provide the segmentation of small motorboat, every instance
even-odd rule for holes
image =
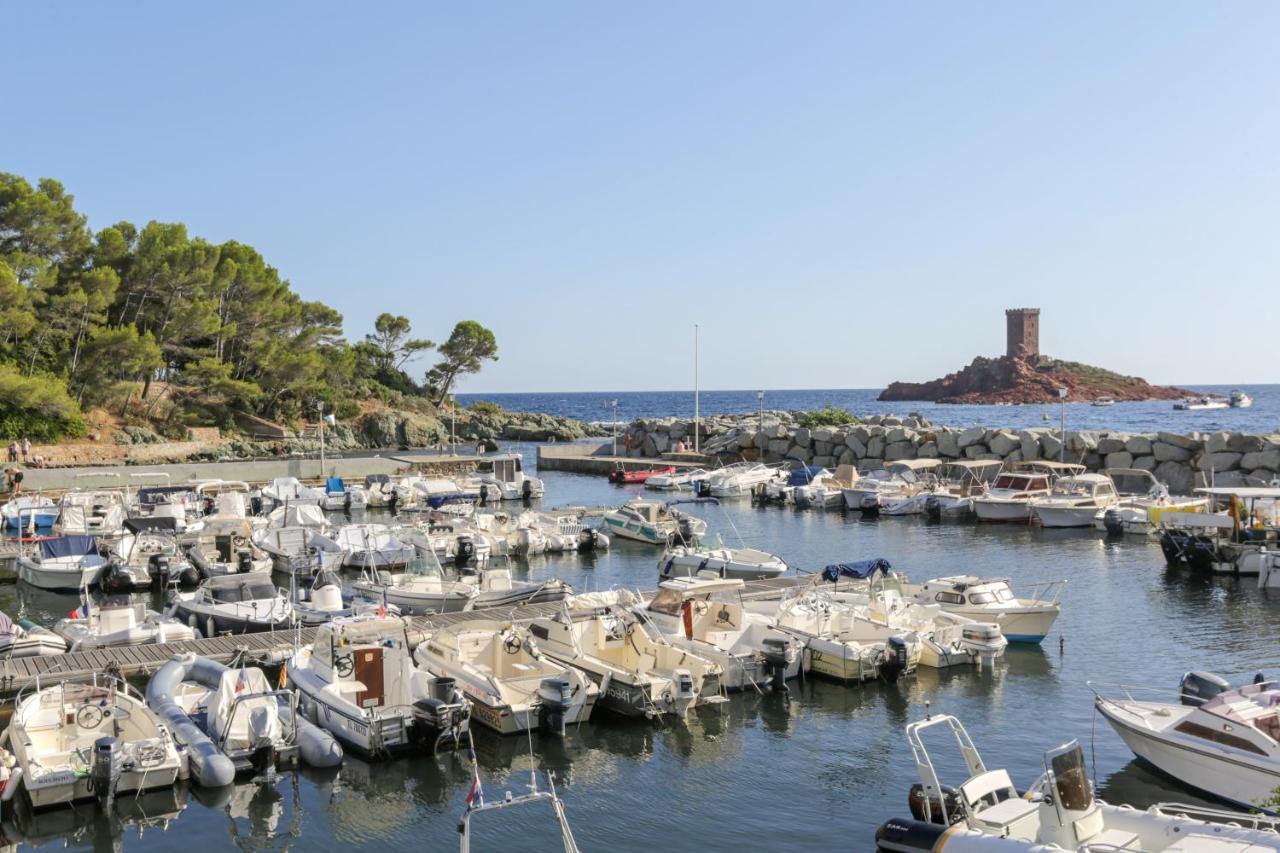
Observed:
[[[169,614],[204,634],[207,639],[226,633],[239,634],[286,629],[292,626],[295,620],[292,605],[287,595],[273,586],[269,577],[251,573],[240,575],[229,575],[206,578],[196,590],[189,592],[173,591],[169,601]]]
[[[440,564],[431,551],[424,556],[411,560],[403,573],[396,575],[386,572],[365,571],[362,576],[350,585],[354,594],[369,601],[394,605],[407,615],[420,615],[442,612],[454,612],[471,609],[471,604],[480,592],[474,583],[447,579]]]
[[[457,573],[457,580],[467,583],[474,583],[478,592],[468,605],[466,609],[503,608],[526,604],[560,601],[573,594],[573,587],[558,578],[551,578],[541,581],[521,581],[513,578],[510,567],[483,567],[474,575],[461,572]]]
[[[313,643],[297,651],[287,663],[287,681],[299,693],[302,714],[334,735],[345,746],[372,759],[406,751],[434,752],[446,746],[457,746],[469,732],[470,704],[453,678],[433,676],[414,665],[404,619],[370,614],[333,620],[319,627]]]
[[[795,637],[804,645],[802,670],[844,683],[858,683],[878,679],[892,684],[902,676],[914,672],[920,659],[920,643],[906,634],[895,634],[884,640],[867,639],[855,630],[857,615],[854,608],[835,600],[824,592],[809,589],[775,602],[753,603],[753,611],[766,616],[770,625],[788,635]]]
[[[660,467],[641,469],[625,469],[620,467],[609,474],[609,482],[617,484],[646,484],[650,477],[668,476],[673,474],[677,471],[675,466]]]
[[[1280,849],[1276,819],[1179,804],[1158,804],[1143,811],[1126,805],[1111,805],[1095,799],[1084,751],[1075,740],[1044,753],[1045,774],[1024,793],[1018,791],[1006,769],[988,769],[968,733],[955,717],[935,714],[907,726],[907,737],[920,781],[912,786],[907,797],[912,818],[894,818],[881,825],[875,835],[876,848],[894,853],[931,853],[945,848],[948,853],[1067,851],[1086,853],[1106,851],[1137,851],[1179,853],[1271,853]],[[957,747],[968,778],[954,788],[943,784],[927,745],[951,742]],[[949,729],[950,739],[941,733],[925,738],[924,733],[935,727]],[[945,766],[956,766],[956,759],[950,756]]]
[[[113,544],[108,563],[99,574],[99,586],[105,594],[113,595],[145,590],[153,586],[165,590],[172,582],[193,587],[199,580],[199,574],[177,542],[177,522],[175,518],[160,515],[125,519],[125,535]]]
[[[1205,512],[1210,500],[1205,497],[1172,497],[1167,487],[1155,479],[1151,472],[1146,470],[1112,468],[1105,472],[1115,485],[1118,501],[1113,505],[1099,509],[1094,518],[1094,527],[1114,535],[1131,534],[1150,535],[1156,532],[1166,514]]]
[[[673,508],[675,504],[701,501],[707,499],[693,499],[680,501],[662,502],[636,499],[602,516],[602,528],[612,535],[648,544],[661,545],[681,541],[690,542],[706,533],[706,521]]]
[[[1099,397],[1091,402],[1091,406],[1096,407],[1107,407],[1115,405],[1115,399],[1108,397]]]
[[[671,472],[663,474],[654,474],[644,480],[645,488],[659,490],[685,490],[694,491],[699,483],[705,482],[710,476],[710,471],[700,468],[676,470],[673,465]]]
[[[103,489],[78,489],[64,493],[59,502],[59,514],[54,526],[55,533],[66,536],[92,536],[107,539],[120,535],[123,531],[123,523],[127,515],[127,508],[123,492],[119,490]]]
[[[1236,389],[1231,391],[1228,399],[1228,403],[1231,408],[1247,408],[1253,405],[1253,398],[1247,393],[1241,390]]]
[[[902,515],[923,513],[928,493],[937,483],[936,471],[944,463],[940,458],[901,460],[887,463],[884,468],[868,472],[856,480],[851,487],[843,490],[846,508],[869,515],[884,514]]]
[[[480,462],[477,472],[473,478],[476,488],[472,488],[471,481],[462,484],[467,491],[476,491],[480,493],[482,500],[489,500],[491,495],[496,493],[500,500],[529,500],[544,497],[545,487],[542,480],[524,473],[522,457],[517,453],[483,457]]]
[[[1048,496],[1055,478],[1053,470],[1038,467],[1049,463],[1038,463],[1034,470],[1022,462],[1024,469],[1000,474],[988,489],[982,494],[972,498],[971,506],[979,521],[996,522],[1028,522],[1031,517],[1031,501],[1036,498]],[[1068,475],[1084,473],[1084,465],[1069,466]]]
[[[1098,513],[1118,504],[1120,499],[1111,478],[1104,474],[1083,473],[1058,479],[1048,495],[1034,498],[1030,501],[1030,508],[1034,518],[1042,526],[1048,528],[1076,528],[1092,526]]]
[[[118,794],[174,785],[183,763],[168,728],[126,684],[115,679],[96,676],[91,683],[62,682],[19,695],[8,732],[8,743],[21,770],[21,782],[36,809],[94,799],[105,809],[109,809]]]
[[[1173,404],[1173,410],[1186,411],[1215,410],[1229,408],[1229,402],[1219,397],[1208,395],[1193,397],[1178,401]]]
[[[812,478],[808,483],[792,486],[790,499],[793,505],[802,509],[813,507],[832,509],[842,507],[844,503],[843,491],[851,487],[857,476],[856,468],[851,464],[840,464],[834,473],[820,474]]]
[[[333,534],[332,539],[343,552],[342,567],[354,569],[392,570],[402,568],[417,555],[413,544],[401,540],[390,528],[383,524],[356,524],[343,526]]]
[[[30,528],[43,529],[51,528],[57,519],[59,512],[58,504],[52,499],[37,493],[18,495],[0,506],[0,516],[3,520],[4,527],[10,529],[26,529]]]
[[[482,814],[508,809],[549,804],[557,822],[562,853],[580,853],[567,818],[563,801],[558,796],[552,774],[548,773],[548,790],[542,790],[538,788],[536,771],[530,770],[531,781],[526,794],[513,795],[510,791],[490,804],[485,802],[478,774],[474,778],[471,791],[467,797],[467,807],[458,824],[460,839],[460,853],[471,853],[472,830],[471,821]]]
[[[973,502],[975,498],[984,494],[997,476],[1004,464],[1002,460],[953,460],[946,463],[939,471],[937,483],[924,493],[924,514],[934,520],[968,517],[973,513]]]
[[[61,654],[66,652],[67,644],[65,640],[53,632],[22,616],[15,621],[6,614],[0,611],[0,658],[4,659]]]
[[[743,547],[732,548],[724,546],[719,536],[715,535],[705,539],[696,539],[690,544],[669,546],[658,562],[659,577],[663,579],[704,576],[706,572],[716,577],[746,580],[754,580],[778,577],[787,571],[789,566],[781,557],[758,549]]]
[[[40,541],[35,553],[18,556],[16,563],[18,580],[42,589],[57,591],[78,591],[96,585],[100,573],[108,562],[99,552],[97,539],[90,535],[65,535]]]
[[[247,516],[221,513],[205,518],[195,541],[186,548],[187,557],[203,578],[226,575],[254,573],[270,574],[273,564],[272,557],[255,544],[253,537],[254,525]],[[220,501],[229,498],[239,498],[239,494],[233,492],[221,496]]]
[[[276,477],[261,490],[262,497],[273,507],[296,504],[320,504],[326,495],[323,489],[310,487],[303,484],[295,477]]]
[[[832,475],[828,469],[803,465],[790,469],[785,480],[774,480],[757,484],[753,489],[752,498],[755,503],[766,505],[779,505],[796,504],[797,490],[809,488],[815,481],[829,479]]]
[[[707,490],[712,497],[734,497],[751,495],[756,486],[767,483],[784,481],[788,474],[780,468],[759,463],[743,463],[724,467],[713,472],[707,480]]]
[[[366,507],[380,508],[392,506],[398,502],[395,487],[388,474],[372,474],[366,476],[360,489],[364,494],[364,502]]]
[[[1280,787],[1280,683],[1262,680],[1236,689],[1213,673],[1189,672],[1183,677],[1176,697],[1159,690],[1116,685],[1090,685],[1096,695],[1095,706],[1134,754],[1185,785],[1248,809],[1273,808],[1275,788]],[[1099,689],[1113,688],[1116,695],[1106,696]]]
[[[334,476],[327,479],[320,505],[324,510],[345,511],[362,510],[366,508],[367,498],[366,491],[357,487],[348,487],[342,478]]]
[[[722,683],[726,690],[762,689],[768,687],[785,690],[785,681],[800,674],[804,643],[796,637],[770,625],[767,617],[747,611],[741,602],[742,580],[686,577],[663,580],[656,595],[643,607],[643,614],[663,635],[667,641],[719,665],[722,671]]]
[[[1064,580],[1035,585],[1031,598],[1019,598],[1014,595],[1007,578],[981,577],[969,575],[955,575],[928,580],[921,584],[902,583],[903,594],[921,604],[937,604],[941,609],[981,622],[995,622],[1007,641],[1041,643],[1061,611],[1060,596],[1068,581]]]
[[[332,735],[299,715],[294,692],[273,689],[262,670],[256,667],[229,668],[217,662],[191,654],[175,655],[153,675],[146,689],[146,704],[167,723],[177,742],[183,746],[194,781],[205,787],[220,787],[232,784],[239,773],[251,772],[256,776],[268,775],[278,767],[297,767],[301,762],[313,767],[337,767],[343,760],[343,751]]]
[[[452,678],[471,702],[471,718],[505,735],[533,730],[564,736],[567,726],[587,721],[601,691],[582,671],[546,656],[527,627],[489,620],[474,620],[439,629],[422,640],[414,650],[414,659],[420,669],[437,676]]]
[[[515,521],[516,528],[507,537],[512,553],[526,556],[544,553],[556,553],[573,552],[586,553],[607,549],[610,543],[608,537],[595,528],[585,526],[578,514],[529,511],[521,514]]]
[[[72,652],[109,647],[185,641],[199,638],[199,632],[187,624],[172,617],[149,610],[143,602],[128,602],[93,605],[86,594],[81,605],[68,616],[55,623],[53,630],[67,641]]]
[[[330,570],[321,570],[314,577],[306,590],[298,590],[298,596],[293,605],[296,618],[305,627],[313,627],[340,617],[346,617],[374,611],[382,608],[392,615],[399,616],[401,612],[397,606],[383,601],[376,602],[344,593],[339,577]]]
[[[544,654],[583,671],[601,688],[599,706],[625,716],[652,719],[670,715],[683,720],[696,705],[725,701],[720,692],[721,668],[713,662],[663,640],[660,635],[631,610],[641,599],[624,589],[573,596],[557,616],[536,618],[528,628]]]

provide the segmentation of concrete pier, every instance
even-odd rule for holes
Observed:
[[[589,474],[606,475],[620,468],[627,470],[648,469],[670,465],[679,469],[706,468],[715,467],[717,463],[714,458],[692,453],[676,454],[666,454],[659,458],[630,457],[613,454],[613,442],[606,442],[598,446],[580,443],[539,445],[537,452],[537,464],[540,471],[563,471]]]

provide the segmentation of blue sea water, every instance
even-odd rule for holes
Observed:
[[[1265,433],[1280,431],[1280,385],[1186,386],[1198,392],[1226,395],[1233,387],[1246,391],[1255,399],[1251,408],[1186,412],[1173,410],[1171,401],[1118,402],[1111,406],[1098,408],[1087,403],[1067,403],[1064,410],[1068,429],[1183,432],[1223,430]],[[875,400],[880,389],[818,389],[810,390],[766,390],[763,403],[765,410],[817,410],[829,405],[848,410],[858,416],[921,413],[938,425],[1024,428],[1047,425],[1057,427],[1061,414],[1059,405],[948,405],[923,402],[885,403]],[[480,400],[495,402],[511,412],[542,412],[589,421],[609,421],[613,419],[612,401],[617,400],[617,418],[624,421],[645,417],[694,416],[693,391],[654,391],[650,392],[550,392],[456,395],[464,406]],[[752,390],[701,391],[700,408],[703,416],[757,411],[757,392]]]

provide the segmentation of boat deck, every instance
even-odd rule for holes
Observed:
[[[279,662],[290,653],[299,639],[303,645],[312,642],[316,628],[304,628],[299,631],[293,630],[218,637],[172,643],[117,647],[63,654],[0,660],[0,698],[8,699],[38,681],[86,679],[110,669],[127,676],[150,675],[174,655],[190,652],[225,663],[242,654],[252,660]],[[474,619],[526,622],[559,612],[560,603],[540,603],[517,606],[437,614],[410,618],[409,641],[414,645],[434,630]],[[776,597],[808,579],[798,576],[746,582],[742,597],[754,600]]]

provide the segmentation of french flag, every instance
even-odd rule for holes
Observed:
[[[81,619],[89,617],[89,607],[87,601],[81,603],[79,607],[69,612],[69,618],[74,619]]]
[[[478,772],[473,772],[473,779],[470,787],[466,795],[465,800],[468,809],[474,808],[477,804],[483,805],[483,792]]]

